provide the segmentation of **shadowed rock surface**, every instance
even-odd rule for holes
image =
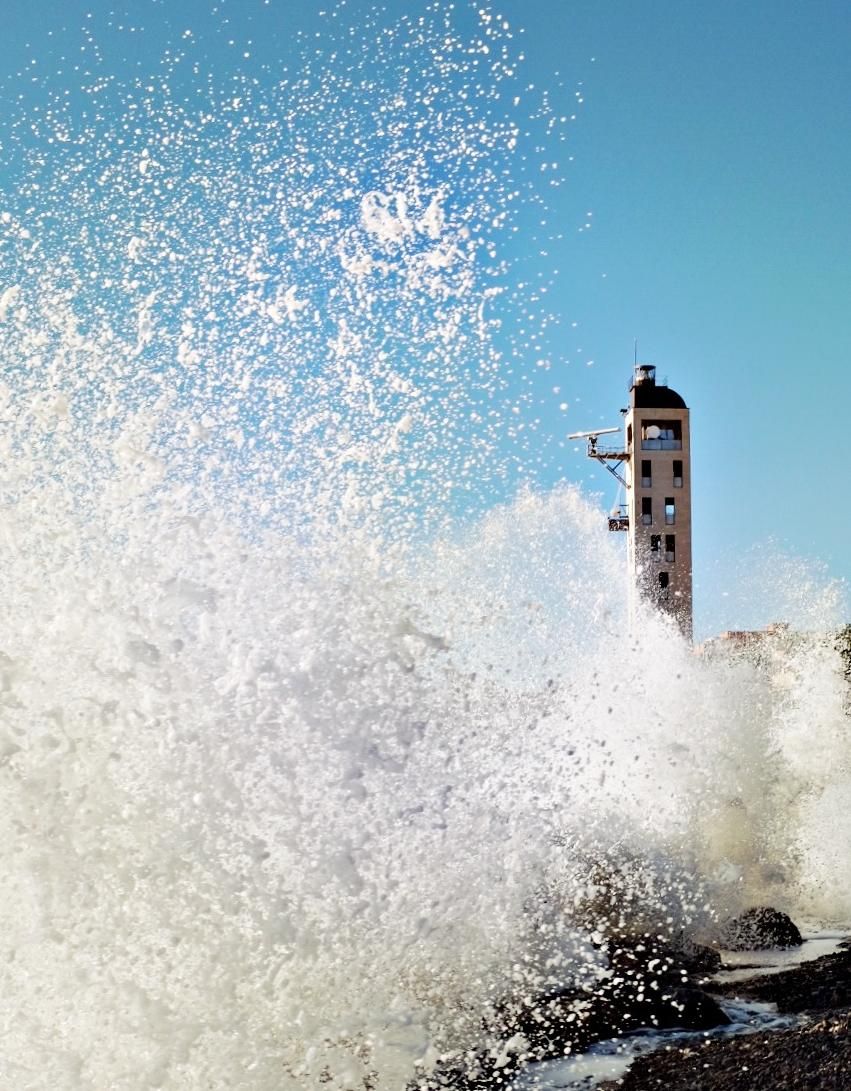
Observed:
[[[800,931],[788,915],[770,907],[753,907],[728,922],[721,928],[720,941],[722,946],[734,951],[757,950],[800,946],[803,941]]]
[[[598,1091],[753,1091],[847,1091],[851,1085],[851,1012],[837,1012],[801,1028],[706,1041],[697,1045],[683,1045],[638,1058],[623,1078],[600,1085]]]
[[[722,969],[722,959],[720,953],[714,949],[682,937],[676,944],[651,934],[610,939],[608,946],[609,965],[618,972],[634,971],[646,977],[658,966],[666,977],[701,979]]]
[[[526,1000],[504,1003],[487,1026],[492,1048],[454,1059],[423,1081],[409,1085],[427,1091],[444,1088],[462,1091],[499,1088],[530,1062],[567,1056],[582,1051],[595,1042],[620,1036],[642,1028],[706,1030],[729,1024],[729,1019],[713,997],[692,982],[694,977],[720,965],[720,957],[710,949],[693,944],[676,947],[652,934],[613,939],[608,950],[611,977],[599,983],[593,992],[570,989],[558,990]]]
[[[836,1008],[851,1007],[851,950],[846,949],[778,973],[762,976],[757,975],[746,980],[712,986],[712,991],[719,995],[775,1003],[781,1013],[821,1012]],[[851,1072],[847,1087],[851,1090]]]
[[[637,1059],[623,1079],[603,1084],[597,1091],[728,1091],[849,1091],[851,1087],[851,950],[844,950],[781,972],[715,986],[712,991],[726,996],[775,1003],[781,1013],[810,1015],[813,1021],[787,1030],[715,1039],[697,1044],[685,1042]]]
[[[607,949],[612,977],[599,985],[594,994],[565,989],[499,1011],[497,1024],[490,1028],[497,1046],[455,1061],[417,1087],[458,1091],[483,1091],[507,1085],[529,1062],[582,1051],[595,1041],[630,1033],[640,1027],[710,1029],[730,1022],[710,995],[692,983],[718,967],[718,955],[710,949],[695,948],[688,954],[653,935],[613,939]],[[774,1003],[781,1013],[804,1016],[803,1024],[794,1028],[698,1041],[682,1041],[637,1059],[623,1079],[600,1085],[602,1091],[851,1091],[851,950],[843,944],[838,952],[782,971],[709,986],[716,996]]]
[[[700,988],[686,984],[660,985],[654,990],[643,977],[636,981],[608,984],[592,995],[571,990],[546,994],[505,1014],[500,1037],[490,1050],[483,1050],[441,1067],[429,1077],[408,1086],[423,1091],[435,1091],[446,1088],[455,1091],[483,1091],[501,1086],[531,1062],[566,1056],[582,1051],[595,1042],[619,1036],[641,1028],[705,1030],[729,1024],[729,1020],[715,999]]]

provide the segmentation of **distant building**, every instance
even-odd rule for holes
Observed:
[[[691,470],[689,409],[681,396],[665,384],[657,382],[654,366],[636,364],[630,386],[630,404],[624,412],[624,444],[617,447],[601,447],[597,437],[621,431],[617,428],[574,434],[588,440],[588,456],[604,464],[626,490],[626,503],[609,518],[609,530],[627,532],[631,592],[633,604],[639,597],[675,619],[684,636],[691,641],[693,630]]]
[[[758,650],[776,642],[779,637],[790,638],[794,636],[788,622],[771,622],[759,630],[725,630],[716,637],[712,637],[695,647],[695,652],[705,655],[738,651],[749,651]]]

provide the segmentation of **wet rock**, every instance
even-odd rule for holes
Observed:
[[[729,1024],[729,1020],[714,998],[696,986],[686,984],[664,985],[658,977],[621,976],[616,973],[592,994],[573,989],[554,991],[514,1005],[506,1005],[498,1012],[499,1028],[492,1047],[453,1061],[419,1083],[411,1084],[408,1090],[429,1091],[474,1091],[502,1086],[531,1062],[567,1056],[587,1049],[591,1044],[644,1028],[705,1030]]]
[[[683,964],[690,975],[703,977],[714,974],[721,970],[723,962],[720,952],[712,947],[688,941],[682,949]]]
[[[598,982],[592,994],[576,990],[560,990],[536,998],[515,1008],[505,1022],[503,1032],[520,1035],[536,1058],[555,1057],[582,1050],[592,1043],[643,1028],[677,1028],[698,1030],[727,1025],[730,1021],[713,997],[691,982],[680,953],[673,952],[662,943],[647,936],[627,943],[619,941],[609,946],[610,975]]]
[[[713,990],[721,995],[775,1003],[781,1013],[823,1012],[834,1008],[851,1007],[851,950],[844,950],[803,964],[782,972],[714,986]]]
[[[737,982],[713,985],[713,993],[775,1003],[781,1013],[810,1015],[820,1021],[789,1030],[669,1044],[664,1050],[638,1058],[622,1081],[601,1086],[600,1091],[778,1091],[846,1091],[851,1086],[851,949],[842,951],[775,973]],[[657,937],[643,936],[619,940],[610,949],[612,976],[599,984],[594,994],[573,990],[554,992],[500,1011],[496,1047],[454,1062],[416,1086],[421,1091],[484,1091],[507,1086],[529,1061],[581,1051],[594,1042],[628,1033],[643,1027],[705,1031],[730,1022],[713,997],[685,980],[685,969]]]
[[[720,938],[721,945],[733,951],[762,950],[777,947],[789,947],[800,946],[803,941],[800,931],[788,915],[771,907],[754,907],[729,921],[722,927]]]
[[[851,1011],[842,1011],[805,1026],[732,1038],[723,1037],[697,1043],[679,1043],[671,1048],[638,1058],[621,1080],[600,1085],[598,1091],[748,1091],[843,1091],[851,1085]]]
[[[690,978],[707,976],[719,971],[723,965],[720,953],[713,948],[699,944],[683,936],[677,941],[668,941],[650,934],[610,939],[608,946],[609,965],[618,970],[628,969],[630,965],[647,975],[649,965],[657,975],[662,974],[671,979],[679,981],[686,977]]]
[[[532,997],[503,1002],[486,1021],[483,1037],[491,1046],[446,1063],[420,1083],[410,1085],[409,1091],[475,1091],[503,1086],[529,1063],[571,1055],[585,1050],[592,1044],[646,1028],[704,1031],[729,1024],[729,1019],[715,999],[696,984],[697,980],[720,968],[721,960],[718,952],[683,939],[678,941],[648,933],[611,937],[607,946],[609,974],[597,982],[592,992],[576,988],[558,989]]]
[[[717,1027],[729,1025],[730,1020],[718,1003],[711,995],[696,987],[684,987],[673,991],[669,1005],[661,1007],[658,1012],[658,1021],[652,1025],[667,1029],[677,1028],[696,1031],[713,1029]]]
[[[632,995],[622,993],[614,998],[617,1017],[617,1035],[643,1028],[702,1030],[728,1025],[730,1020],[713,997],[697,986],[687,985],[671,988],[661,986],[654,990],[652,981],[649,990]]]
[[[445,1064],[438,1064],[434,1072],[409,1082],[405,1091],[485,1091],[495,1088],[508,1086],[522,1066],[518,1059],[509,1057],[504,1064],[496,1065],[494,1055],[482,1052]]]

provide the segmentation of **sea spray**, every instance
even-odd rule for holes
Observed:
[[[788,785],[793,769],[777,748],[794,704],[806,716],[808,695],[784,690],[778,709],[759,671],[697,661],[660,623],[648,618],[648,642],[632,640],[620,624],[619,556],[588,527],[597,510],[574,492],[526,498],[489,518],[456,546],[422,547],[388,573],[374,550],[347,540],[331,553],[305,558],[304,547],[273,536],[249,542],[211,515],[198,521],[162,506],[111,526],[107,513],[81,527],[54,507],[34,549],[13,553],[4,574],[3,743],[4,942],[7,962],[8,1064],[24,1086],[258,1086],[398,1086],[441,1054],[483,1045],[482,1024],[498,1001],[596,975],[606,936],[647,928],[669,934],[700,929],[749,893],[791,897],[802,847]],[[32,513],[20,534],[11,511],[13,540],[33,542]],[[821,785],[801,778],[798,790],[817,802]],[[525,553],[541,560],[531,584]]]
[[[525,442],[538,429],[531,377],[548,369],[549,269],[530,259],[516,237],[533,223],[539,247],[546,244],[546,191],[563,180],[556,162],[571,120],[526,83],[513,29],[486,8],[453,14],[453,5],[433,4],[391,26],[374,12],[354,27],[331,12],[322,48],[306,44],[292,72],[207,72],[191,35],[165,54],[159,71],[121,83],[108,71],[93,71],[72,96],[46,81],[48,103],[9,121],[4,132],[5,174],[10,183],[0,218],[4,378],[29,444],[52,444],[66,477],[68,455],[86,449],[77,474],[85,481],[125,468],[142,491],[166,480],[210,485],[218,502],[287,527],[374,523],[382,537],[408,537],[416,527],[434,528],[509,495],[542,456],[547,442]]]
[[[848,775],[841,664],[828,643],[804,640],[769,665],[697,657],[656,617],[627,629],[622,559],[594,502],[568,487],[546,496],[517,484],[533,475],[537,439],[509,372],[524,353],[539,357],[543,284],[525,282],[512,231],[543,207],[540,166],[564,134],[562,115],[528,95],[510,28],[485,8],[465,38],[449,10],[433,6],[389,29],[376,16],[280,81],[206,80],[173,90],[174,57],[153,77],[128,85],[94,74],[80,104],[58,101],[5,133],[25,163],[0,217],[2,357],[0,752],[4,1070],[18,1088],[398,1089],[448,1055],[503,1048],[493,1016],[501,1003],[603,974],[605,939],[618,931],[700,932],[720,912],[757,895],[803,900],[841,916],[848,884],[826,882]]]

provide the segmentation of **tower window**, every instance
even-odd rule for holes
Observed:
[[[676,559],[675,552],[676,547],[674,534],[665,534],[665,561],[671,563],[675,562]]]
[[[665,523],[669,525],[675,524],[676,518],[675,499],[671,497],[665,499]]]
[[[667,600],[669,596],[670,579],[670,575],[667,571],[659,572],[659,598],[662,600]]]
[[[641,427],[641,446],[643,450],[682,450],[682,425],[680,421],[660,420],[644,420]]]
[[[652,499],[649,497],[642,497],[642,524],[649,525],[652,523]]]
[[[673,483],[674,487],[683,487],[683,464],[682,460],[673,460]]]
[[[650,552],[658,554],[661,550],[661,534],[655,534],[650,536]]]
[[[652,487],[652,479],[651,460],[647,459],[641,461],[641,486],[647,488]]]

